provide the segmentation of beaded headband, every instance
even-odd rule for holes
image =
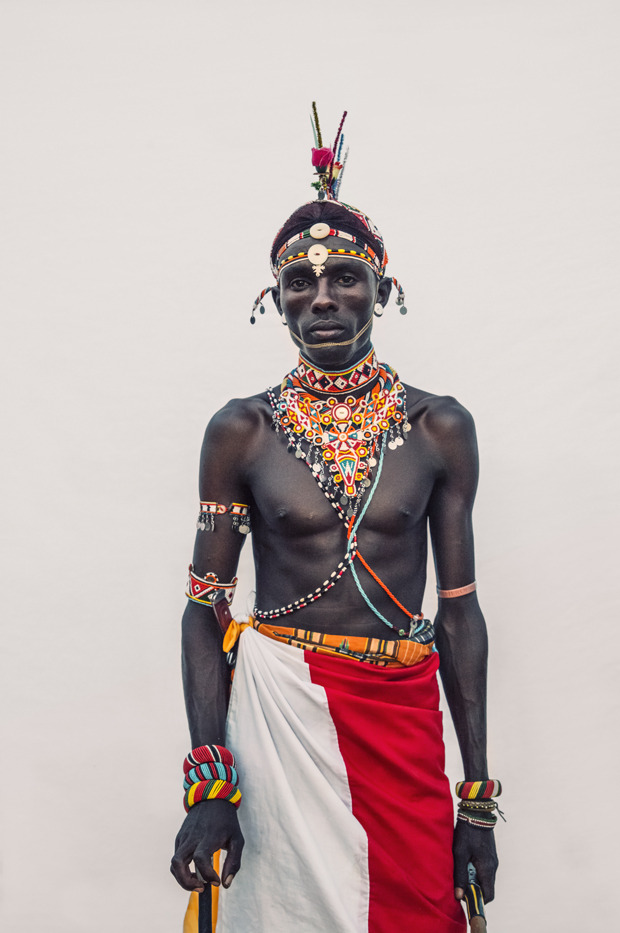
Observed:
[[[383,277],[383,269],[387,259],[383,261],[371,247],[357,237],[345,231],[332,228],[327,223],[317,222],[310,227],[296,234],[285,242],[276,253],[275,261],[271,263],[274,276],[278,277],[283,267],[302,258],[307,258],[313,266],[315,274],[319,276],[324,269],[324,263],[329,254],[346,255],[356,259],[360,259],[371,265],[378,276]],[[329,236],[337,237],[351,242],[362,249],[358,250],[330,249],[320,244],[310,245],[306,251],[302,251],[285,259],[281,259],[286,250],[296,242],[308,238],[319,240]]]

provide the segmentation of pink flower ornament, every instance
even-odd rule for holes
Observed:
[[[312,148],[312,165],[319,170],[328,168],[334,157],[334,152],[329,147],[325,147],[321,148]]]

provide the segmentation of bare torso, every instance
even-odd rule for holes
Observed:
[[[289,453],[285,437],[272,429],[272,411],[266,393],[248,399],[232,401],[220,414],[238,425],[237,464],[240,489],[232,490],[238,496],[246,495],[250,503],[256,579],[256,605],[263,611],[286,605],[318,588],[343,559],[346,549],[346,527],[317,484],[306,464]],[[434,396],[406,385],[410,430],[405,444],[393,450],[386,450],[381,478],[358,533],[359,548],[368,564],[412,614],[420,611],[426,579],[427,547],[427,524],[430,500],[443,467],[441,444],[434,427],[446,413],[467,415],[454,399]],[[286,618],[288,624],[319,631],[392,637],[392,633],[370,609],[357,588],[350,571],[322,598]],[[377,609],[396,626],[408,628],[408,619],[357,561],[356,567],[362,586]]]

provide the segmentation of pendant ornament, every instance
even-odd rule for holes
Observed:
[[[316,276],[319,277],[325,269],[325,263],[329,255],[327,248],[321,244],[314,244],[308,249],[307,258],[311,265]]]

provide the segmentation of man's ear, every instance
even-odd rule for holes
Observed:
[[[272,286],[270,293],[279,314],[281,316],[283,315],[283,311],[281,306],[280,297],[280,291],[279,286]]]
[[[379,282],[377,294],[377,301],[385,308],[391,294],[392,284],[391,278],[387,278],[383,277]]]

